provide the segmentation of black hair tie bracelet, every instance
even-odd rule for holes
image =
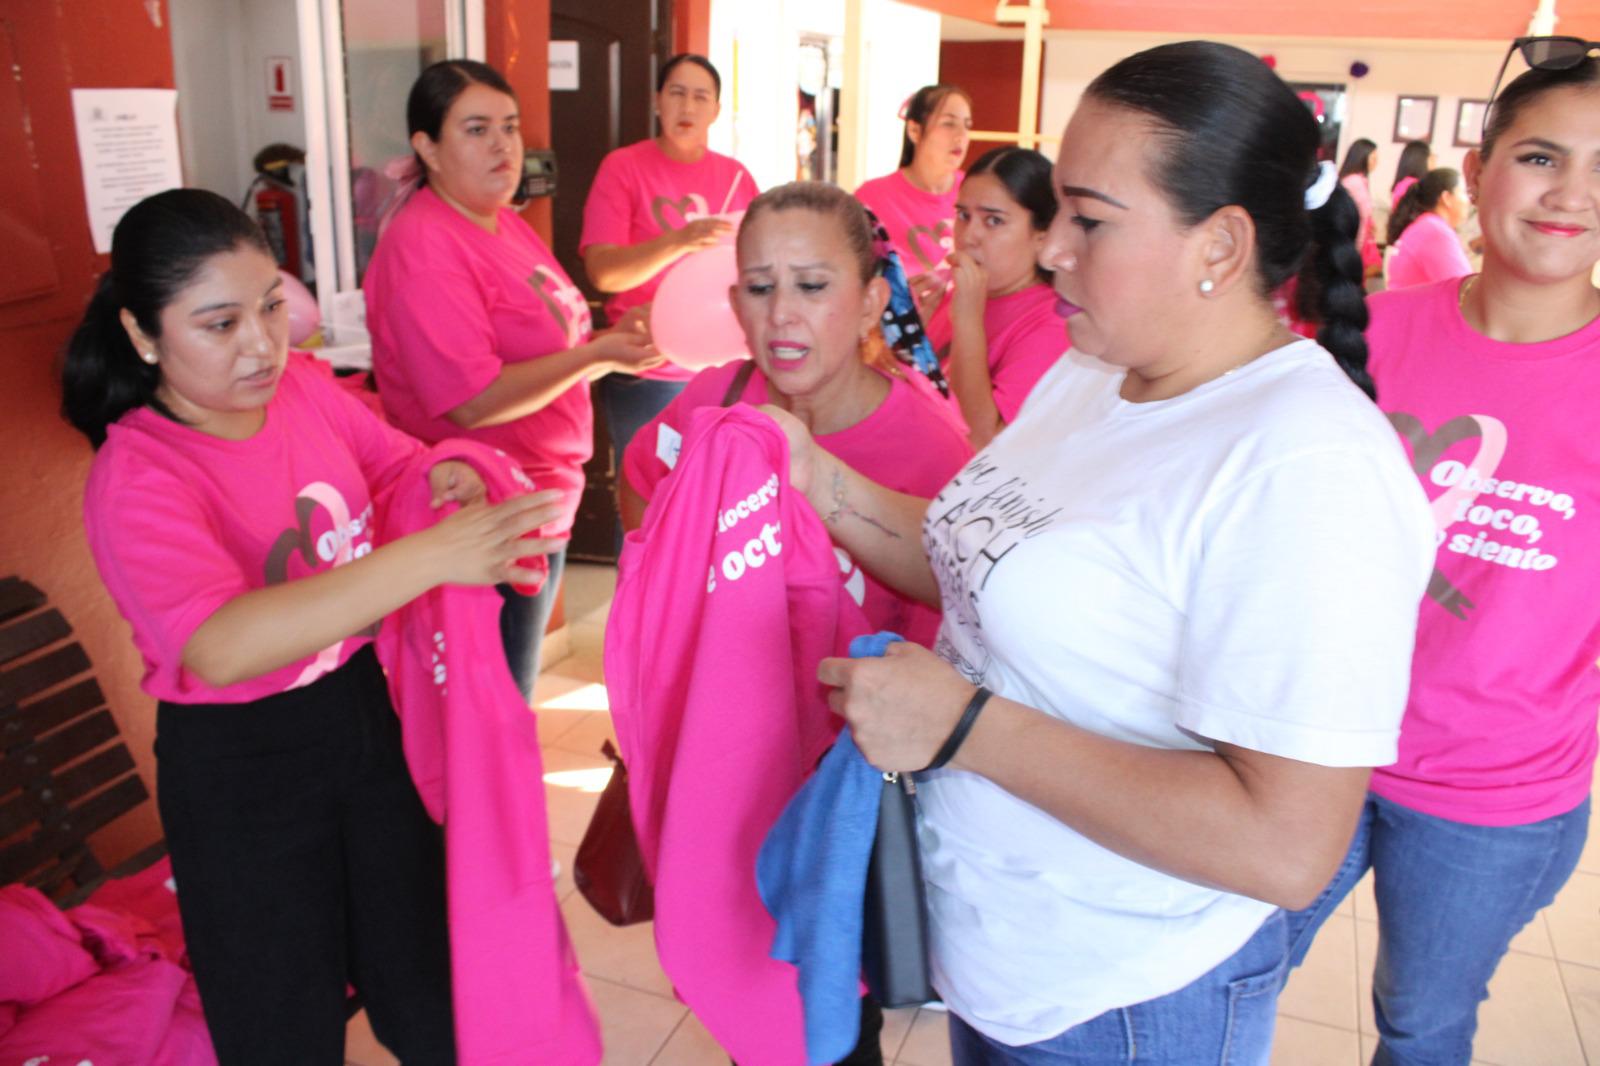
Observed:
[[[942,768],[952,759],[971,731],[981,711],[993,694],[985,687],[979,686],[967,704],[960,718],[952,731],[929,764],[921,772]]]

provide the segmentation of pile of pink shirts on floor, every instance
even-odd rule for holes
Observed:
[[[64,912],[37,890],[14,883],[0,888],[0,1064],[18,1066],[28,1062],[104,1066],[215,1066],[216,1060],[188,964],[169,865],[164,859],[136,876],[106,883],[87,903]]]

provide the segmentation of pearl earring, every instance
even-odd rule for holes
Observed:
[[[1215,286],[1212,279],[1207,278],[1200,281],[1199,286],[1199,291],[1204,295],[1208,295],[1214,290]]]
[[[157,362],[157,356],[155,352],[146,350],[140,354],[143,361],[150,365],[155,365]]]

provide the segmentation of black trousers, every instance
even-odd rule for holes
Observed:
[[[422,807],[404,762],[399,727],[375,653],[369,645],[339,669],[307,686],[244,704],[159,704],[157,747],[159,809],[171,856],[185,935],[205,1015],[222,1066],[338,1066],[343,1062],[347,981],[360,995],[377,1037],[408,1066],[446,1066],[455,1062],[441,832]]]

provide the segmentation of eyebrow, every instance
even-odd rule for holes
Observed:
[[[200,307],[191,312],[191,318],[221,310],[242,307],[241,303],[237,301],[223,301]],[[284,286],[281,276],[275,278],[271,285],[264,291],[263,296],[268,295]]]
[[[1531,137],[1520,140],[1513,145],[1513,149],[1524,147],[1537,147],[1561,155],[1570,155],[1572,150],[1565,146],[1538,137]]]
[[[796,271],[813,271],[817,270],[836,273],[839,269],[835,265],[824,262],[794,264],[789,268]],[[749,273],[772,272],[775,268],[769,264],[757,264],[742,268],[741,273]]]
[[[1127,205],[1104,193],[1084,187],[1062,185],[1060,189],[1062,196],[1067,197],[1087,198],[1100,201],[1121,209],[1128,210]]]
[[[484,115],[468,115],[459,120],[462,124],[478,121],[489,122],[496,121],[492,116]],[[521,115],[515,112],[505,116],[505,120],[518,120]]]
[[[979,204],[966,208],[970,211],[975,211],[998,215],[1003,215],[1007,214],[1007,209],[1003,207],[999,207]],[[958,206],[964,206],[958,202]]]

